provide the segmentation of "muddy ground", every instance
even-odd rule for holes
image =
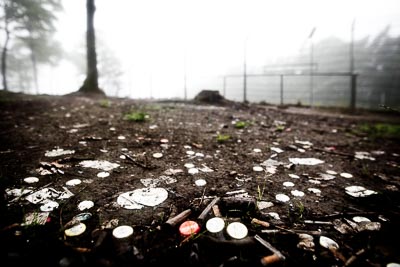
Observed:
[[[352,114],[336,110],[237,103],[226,101],[211,104],[191,101],[154,101],[76,96],[33,96],[2,93],[0,99],[0,112],[1,266],[264,266],[388,266],[392,263],[400,263],[399,245],[400,201],[400,146],[399,113],[358,111]],[[226,225],[219,234],[211,233],[206,224],[212,217],[221,217]],[[180,232],[180,226],[186,221],[194,221],[199,227],[198,232],[185,237]],[[234,222],[240,222],[248,232],[236,238],[226,230]],[[114,229],[119,226],[130,226],[134,233],[126,238],[116,238]],[[115,164],[108,166],[86,166],[99,161]],[[91,201],[92,207],[81,207],[83,201]],[[86,228],[82,232],[75,232],[76,224]],[[330,249],[324,244],[324,240],[335,242]],[[83,213],[88,216],[73,220],[74,216]],[[260,240],[268,242],[265,247]]]

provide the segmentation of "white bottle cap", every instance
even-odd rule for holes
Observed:
[[[248,232],[248,230],[246,226],[242,223],[238,222],[231,222],[227,227],[227,232],[229,235],[231,237],[235,239],[241,239],[247,236]]]
[[[225,226],[225,223],[223,219],[219,217],[216,217],[209,219],[206,224],[206,228],[209,232],[214,233],[216,233],[222,231]]]

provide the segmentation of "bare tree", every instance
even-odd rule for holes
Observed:
[[[86,44],[87,56],[87,69],[86,78],[82,86],[80,87],[79,92],[84,93],[105,95],[105,93],[99,88],[98,83],[97,56],[96,58],[96,45],[94,23],[94,16],[96,8],[95,5],[94,0],[86,0],[87,20]]]

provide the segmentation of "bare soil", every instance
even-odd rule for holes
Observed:
[[[192,101],[160,101],[72,96],[33,96],[1,92],[0,98],[0,161],[1,217],[0,222],[1,266],[264,266],[387,266],[394,262],[400,263],[399,245],[400,201],[400,153],[399,136],[393,135],[384,136],[361,130],[361,126],[383,123],[400,124],[400,114],[361,112],[351,114],[338,111],[292,107],[281,108],[275,106],[229,102],[203,103]],[[27,200],[28,193],[18,196],[11,194],[11,189],[29,189],[36,192],[44,188],[50,188],[58,192],[71,192],[73,196],[63,199],[51,198],[60,205],[49,212],[46,222],[24,222],[26,215],[32,212],[40,213],[43,202],[33,204]],[[167,198],[156,205],[145,205],[137,209],[128,209],[117,202],[122,193],[154,187],[167,192]],[[206,230],[206,221],[215,216],[222,216],[227,226],[233,222],[241,222],[248,230],[247,237],[236,239],[227,233],[226,227],[218,237]],[[76,236],[68,236],[65,230],[80,222],[71,222],[73,217],[84,212],[90,213],[91,217],[83,221],[87,230]],[[86,160],[105,160],[120,166],[107,171],[84,167],[81,163]],[[199,232],[186,238],[179,233],[179,226],[186,220],[196,221],[200,228]],[[113,236],[113,229],[122,225],[132,226],[134,233],[127,239],[118,239]],[[358,197],[345,193],[348,186],[361,186],[375,194]],[[125,114],[133,111],[146,113],[145,121],[126,120]],[[313,158],[323,161],[315,165],[292,163],[294,158]],[[337,249],[328,249],[320,244],[321,237],[328,237],[337,243]],[[50,157],[45,154],[55,149],[71,150],[73,153]],[[77,209],[83,200],[91,200],[95,205],[87,210]],[[261,259],[274,254],[280,256],[276,262],[266,263]],[[310,235],[313,243],[300,243],[302,234]],[[23,180],[28,177],[37,177],[39,181],[30,185]],[[284,194],[290,198],[287,202],[278,201],[277,194]],[[81,183],[74,186],[65,183],[77,178]],[[271,247],[265,247],[256,237],[260,237],[269,243]],[[369,218],[370,222],[358,222],[357,217]],[[99,172],[109,172],[109,177],[98,177]],[[366,158],[356,157],[356,152],[365,152]],[[175,216],[185,211],[187,215],[180,219]],[[255,223],[254,219],[266,222],[265,226]],[[205,185],[198,185],[200,179],[205,180]],[[161,157],[154,157],[153,153],[162,153]],[[254,171],[255,166],[262,167],[261,171]],[[213,209],[210,204],[214,199],[216,205]],[[187,163],[192,163],[194,168],[189,169]],[[352,174],[343,178],[343,173]]]

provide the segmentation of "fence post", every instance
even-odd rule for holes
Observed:
[[[284,87],[283,82],[283,74],[280,74],[280,104],[283,105],[283,92],[284,88],[282,87]]]
[[[224,76],[223,79],[223,93],[224,99],[226,96],[226,78],[228,77]]]
[[[357,74],[352,73],[351,76],[351,90],[350,107],[351,111],[355,111],[356,107],[356,96],[357,78]]]

